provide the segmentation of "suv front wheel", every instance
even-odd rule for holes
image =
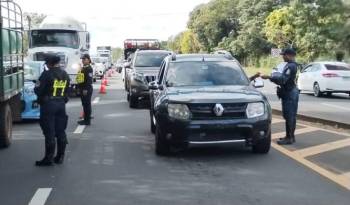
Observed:
[[[138,100],[137,96],[133,95],[131,91],[131,88],[128,93],[129,97],[128,95],[129,103],[129,107],[132,108],[137,108],[138,104]]]
[[[166,132],[163,132],[165,131],[161,129],[159,125],[156,126],[155,143],[155,151],[156,155],[163,156],[169,155],[171,152],[171,147],[169,143],[169,142],[166,141]]]
[[[253,153],[262,154],[267,154],[269,152],[271,145],[271,134],[269,134],[269,136],[263,139],[257,141],[252,147],[252,149]]]

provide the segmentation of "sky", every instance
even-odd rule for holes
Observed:
[[[92,53],[98,45],[109,45],[113,47],[122,47],[124,39],[131,38],[154,38],[162,40],[167,40],[171,35],[175,35],[185,29],[188,20],[189,14],[198,4],[210,2],[207,0],[100,0],[96,1],[82,0],[61,0],[57,1],[49,0],[15,0],[22,8],[24,12],[32,12],[41,13],[49,15],[68,16],[73,17],[82,22],[87,23],[88,30],[91,34],[91,41]]]

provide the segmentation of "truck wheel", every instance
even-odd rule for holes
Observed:
[[[152,110],[150,110],[150,128],[152,133],[155,134],[156,130],[156,120],[153,114],[152,115]]]
[[[253,153],[262,154],[267,154],[269,152],[271,145],[271,133],[267,138],[260,140],[257,141],[252,147],[252,149]]]
[[[0,148],[4,148],[8,147],[11,143],[12,137],[12,124],[13,120],[12,119],[12,115],[10,106],[6,103],[7,104],[0,105]]]
[[[161,156],[165,156],[170,155],[171,151],[171,147],[170,145],[166,140],[166,133],[161,129],[159,125],[156,126],[155,143],[155,151],[156,155]]]

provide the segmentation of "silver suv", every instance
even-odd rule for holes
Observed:
[[[163,50],[138,50],[135,54],[130,66],[130,71],[127,76],[126,81],[127,89],[126,87],[127,93],[127,99],[129,102],[129,108],[136,108],[140,100],[149,100],[149,91],[148,84],[156,80],[158,74],[162,63],[165,57],[172,54],[172,52]]]

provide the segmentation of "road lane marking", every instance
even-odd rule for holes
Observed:
[[[84,130],[86,127],[85,125],[79,125],[74,132],[74,134],[82,134]]]
[[[324,177],[330,180],[347,189],[348,190],[350,190],[350,179],[347,177],[343,175],[337,175],[307,160],[301,156],[281,146],[280,146],[273,142],[271,145],[273,148],[285,155],[293,159],[303,165],[307,167]]]
[[[306,133],[313,132],[319,130],[318,128],[310,127],[305,127],[307,128],[298,129],[295,131],[295,135],[305,134]],[[280,138],[285,137],[286,133],[285,135],[285,132],[280,132],[278,133],[272,134],[272,139],[278,139]]]
[[[31,200],[28,205],[44,205],[46,202],[52,190],[52,188],[39,188],[36,192]]]
[[[100,99],[100,97],[96,97],[93,101],[92,103],[95,104],[99,103]]]
[[[275,124],[280,123],[285,121],[285,120],[277,118],[273,118],[272,120],[272,124]]]
[[[331,104],[327,103],[320,103],[323,105],[330,107],[339,109],[343,110],[350,111],[350,108],[336,105]]]
[[[321,153],[330,151],[341,148],[345,147],[350,146],[350,139],[343,139],[345,140],[340,140],[327,143],[319,145],[306,148],[299,150],[293,152],[303,157],[306,157],[316,155]]]

